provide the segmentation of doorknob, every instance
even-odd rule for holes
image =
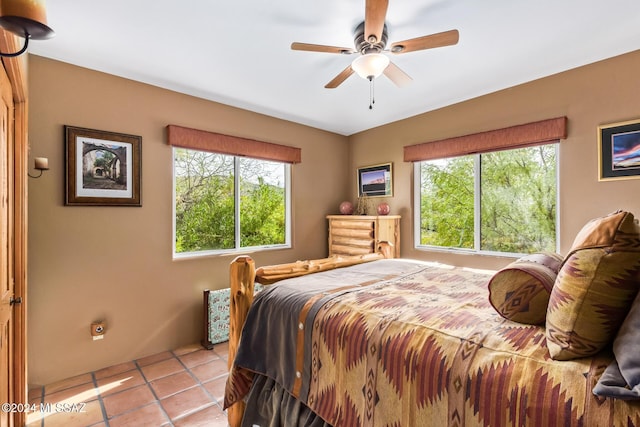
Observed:
[[[10,305],[13,305],[22,303],[22,299],[21,297],[17,297],[17,298],[12,296],[9,301]]]

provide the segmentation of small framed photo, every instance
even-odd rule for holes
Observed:
[[[383,164],[357,168],[358,197],[385,197],[392,196],[392,163],[387,163]]]
[[[69,126],[65,126],[65,185],[66,189],[65,198],[65,205],[72,206],[141,206],[141,148],[142,138],[138,136]]]
[[[599,181],[616,180],[640,178],[640,120],[637,120],[598,126],[598,133]]]

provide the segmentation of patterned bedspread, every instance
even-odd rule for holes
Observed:
[[[611,359],[609,354],[571,361],[553,361],[549,357],[543,328],[515,323],[501,318],[488,303],[487,273],[403,260],[383,260],[281,282],[257,297],[248,317],[237,356],[227,384],[225,399],[226,406],[243,397],[249,390],[254,374],[269,376],[332,426],[392,426],[640,426],[640,403],[595,397],[590,391]]]

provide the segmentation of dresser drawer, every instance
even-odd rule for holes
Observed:
[[[335,220],[332,220],[330,224],[332,228],[337,229],[362,230],[373,230],[375,226],[375,221],[363,219],[363,220],[358,219],[354,220],[348,220],[339,219]]]

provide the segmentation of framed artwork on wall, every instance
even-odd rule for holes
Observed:
[[[599,181],[640,178],[640,120],[629,121],[598,126]]]
[[[359,168],[357,170],[358,197],[388,197],[393,195],[392,188],[392,163],[387,163]]]
[[[141,206],[141,148],[142,138],[138,136],[70,126],[64,126],[65,140],[65,205],[72,206]]]

